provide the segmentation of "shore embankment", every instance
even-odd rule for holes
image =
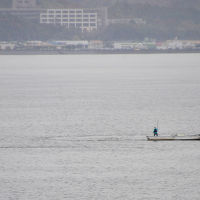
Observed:
[[[200,53],[200,49],[194,49],[196,50],[191,49],[183,50],[134,50],[130,49],[118,50],[97,49],[91,50],[82,50],[77,49],[79,50],[6,50],[0,51],[0,55],[59,55],[84,54],[157,54],[174,53]]]

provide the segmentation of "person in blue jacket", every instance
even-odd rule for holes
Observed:
[[[154,135],[154,136],[158,136],[158,130],[155,126],[153,131]]]

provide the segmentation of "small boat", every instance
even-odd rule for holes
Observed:
[[[176,134],[178,135],[164,136],[146,136],[147,138],[147,140],[152,141],[162,141],[177,140],[200,140],[200,134],[194,135],[180,135]]]

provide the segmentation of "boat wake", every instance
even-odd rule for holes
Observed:
[[[139,141],[146,141],[145,137],[129,136],[116,136],[112,135],[108,136],[102,135],[98,135],[100,136],[78,136],[74,137],[60,136],[48,136],[44,137],[26,138],[22,138],[18,139],[14,138],[6,141],[7,140],[1,140],[0,145],[0,149],[46,149],[71,148],[81,148],[83,147],[88,148],[94,146],[104,147],[109,146],[107,147],[118,146],[128,146],[135,143]]]

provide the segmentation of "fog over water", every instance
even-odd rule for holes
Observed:
[[[200,146],[198,141],[184,141],[154,142],[146,141],[146,135],[152,135],[153,128],[159,119],[159,131],[160,135],[183,134],[199,134],[200,104],[200,54],[153,54],[151,55],[83,55],[29,56],[0,56],[0,187],[0,200],[16,199],[25,200],[37,199],[42,200],[65,199],[81,200],[96,199],[119,199],[123,200],[142,199],[167,199],[198,200],[200,195],[199,189],[200,179]]]

